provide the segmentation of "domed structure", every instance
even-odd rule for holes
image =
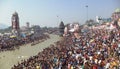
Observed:
[[[114,11],[116,12],[120,12],[120,9],[118,8]]]
[[[120,17],[120,9],[118,7],[113,14],[112,12],[112,17],[111,15],[112,19],[113,20],[118,20]]]
[[[63,29],[64,28],[64,24],[62,20],[59,26],[59,28]]]

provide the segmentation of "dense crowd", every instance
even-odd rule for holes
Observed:
[[[120,69],[120,31],[119,29],[115,29],[110,31],[106,29],[91,29],[87,32],[79,33],[78,32],[74,32],[66,35],[62,40],[57,42],[53,45],[51,45],[47,48],[43,49],[43,51],[38,53],[38,55],[34,56],[32,56],[28,59],[27,60],[23,60],[19,63],[18,64],[13,66],[12,69]]]
[[[33,37],[33,35],[29,35],[23,38],[12,37],[12,38],[8,36],[1,36],[0,39],[0,52],[3,51],[11,50],[15,50],[16,48],[19,49],[19,47],[26,44],[36,42],[34,41],[39,41],[40,40],[49,38],[49,35],[45,34],[40,35],[42,36],[37,37]]]

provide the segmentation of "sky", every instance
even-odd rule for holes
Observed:
[[[30,25],[40,25],[42,27],[46,26],[49,27],[55,27],[59,26],[59,25],[62,20],[65,24],[69,23],[78,22],[81,24],[85,24],[84,23],[87,19],[87,13],[88,15],[88,19],[94,19],[95,21],[96,16],[100,16],[104,18],[108,18],[111,17],[112,13],[114,12],[116,8],[120,8],[120,0],[0,0],[0,23],[2,23],[6,25],[11,26],[11,20],[12,14],[16,11],[18,13],[19,17],[20,26],[25,26],[27,21],[28,23],[29,21]],[[88,5],[88,8],[86,8],[86,5]]]

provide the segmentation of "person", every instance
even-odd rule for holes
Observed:
[[[75,69],[79,68],[88,69],[113,69],[115,67],[119,67],[119,65],[120,63],[118,58],[117,57],[116,59],[117,55],[115,55],[115,51],[116,53],[118,49],[116,48],[120,45],[116,45],[119,44],[120,37],[117,35],[120,33],[118,29],[110,31],[113,33],[111,35],[108,31],[108,30],[101,28],[103,29],[90,29],[90,31],[86,32],[85,33],[87,34],[75,32],[71,32],[71,35],[63,37],[63,39],[57,42],[53,45],[49,45],[51,46],[42,50],[44,51],[38,53],[38,55],[31,57],[23,63],[29,64],[25,67],[30,67],[28,66],[34,67],[36,63],[40,63],[41,65],[39,66],[43,68],[41,69],[47,69],[51,67],[51,68],[56,69],[60,68],[63,69]],[[20,66],[18,64],[17,66],[13,68],[16,68]],[[93,34],[94,32],[94,36]]]

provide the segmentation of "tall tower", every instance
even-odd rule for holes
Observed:
[[[62,20],[59,26],[60,37],[61,35],[62,37],[64,33],[64,29],[65,27],[63,21]]]
[[[30,23],[28,22],[26,22],[26,32],[29,33],[30,31]]]
[[[17,12],[16,12],[12,14],[11,23],[12,21],[12,33],[16,35],[20,34],[19,33],[20,28],[19,25],[19,17]]]
[[[26,24],[27,29],[28,28],[30,27],[30,23],[28,21]]]

